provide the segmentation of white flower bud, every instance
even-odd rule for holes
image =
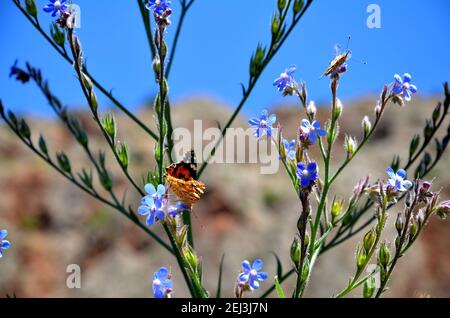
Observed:
[[[362,126],[364,133],[365,138],[369,133],[372,127],[372,125],[368,117],[369,116],[365,116],[362,121]]]
[[[313,119],[316,116],[317,110],[316,106],[314,101],[310,101],[308,104],[307,109],[306,108],[307,114],[309,114]]]

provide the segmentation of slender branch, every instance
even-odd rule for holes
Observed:
[[[190,0],[188,4],[182,3],[180,18],[175,32],[175,36],[172,44],[172,48],[168,59],[168,63],[165,76],[168,80],[176,52],[179,39],[183,25],[186,15],[194,2],[194,0]]]
[[[101,196],[95,191],[89,189],[82,184],[71,175],[67,174],[62,170],[47,156],[43,154],[30,142],[24,139],[5,116],[2,112],[1,116],[10,128],[19,138],[22,142],[26,145],[36,154],[53,168],[64,177],[71,182],[76,186],[88,194],[105,204],[115,209],[134,223],[151,237],[159,244],[172,254],[174,254],[172,247],[165,242],[157,235],[152,231],[142,224],[131,215],[122,207],[106,199]]]
[[[137,0],[140,11],[143,21],[143,23],[145,28],[147,39],[150,49],[152,60],[155,58],[156,54],[156,48],[153,39],[153,34],[151,28],[150,16],[149,12],[146,8],[142,0]]]
[[[199,169],[198,176],[201,176],[207,166],[209,161],[214,155],[218,146],[220,145],[226,135],[227,129],[231,126],[252,92],[258,80],[266,67],[277,53],[296,26],[308,9],[311,4],[312,4],[313,0],[308,0],[302,12],[296,17],[291,25],[287,31],[278,43],[274,46],[272,46],[268,54],[261,67],[261,71],[256,74],[254,78],[250,78],[248,87],[245,91],[245,93],[242,99],[238,105],[230,118],[225,125],[221,132],[221,136]]]
[[[157,135],[141,121],[122,104],[106,89],[89,73],[87,69],[83,65],[83,72],[90,77],[94,85],[108,98],[123,112],[133,121],[145,131],[153,138],[156,140],[158,139]],[[46,33],[37,22],[30,17],[27,13],[24,8],[22,8],[19,2],[12,0],[12,1],[23,14],[30,22],[48,42],[52,46],[69,64],[73,65],[74,61],[69,57],[65,49],[61,49]]]

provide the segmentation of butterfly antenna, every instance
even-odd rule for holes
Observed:
[[[349,35],[347,40],[347,44],[346,51],[348,51],[351,38],[351,36]]]

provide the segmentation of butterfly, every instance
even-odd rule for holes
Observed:
[[[340,53],[340,47],[341,46],[337,45],[335,47],[336,55],[334,59],[330,62],[329,66],[322,76],[328,76],[330,75],[342,73],[346,71],[346,64],[347,60],[351,57],[351,51],[347,49],[344,53]]]
[[[171,190],[185,203],[191,205],[199,200],[206,190],[206,185],[203,183],[197,180],[197,164],[194,150],[187,152],[183,160],[177,163],[172,164],[166,168],[165,176]]]

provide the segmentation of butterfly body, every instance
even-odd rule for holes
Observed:
[[[191,204],[197,202],[206,189],[205,184],[197,180],[197,165],[194,151],[192,150],[188,152],[183,160],[177,163],[172,164],[166,168],[166,179],[169,184],[170,188],[184,203]]]

